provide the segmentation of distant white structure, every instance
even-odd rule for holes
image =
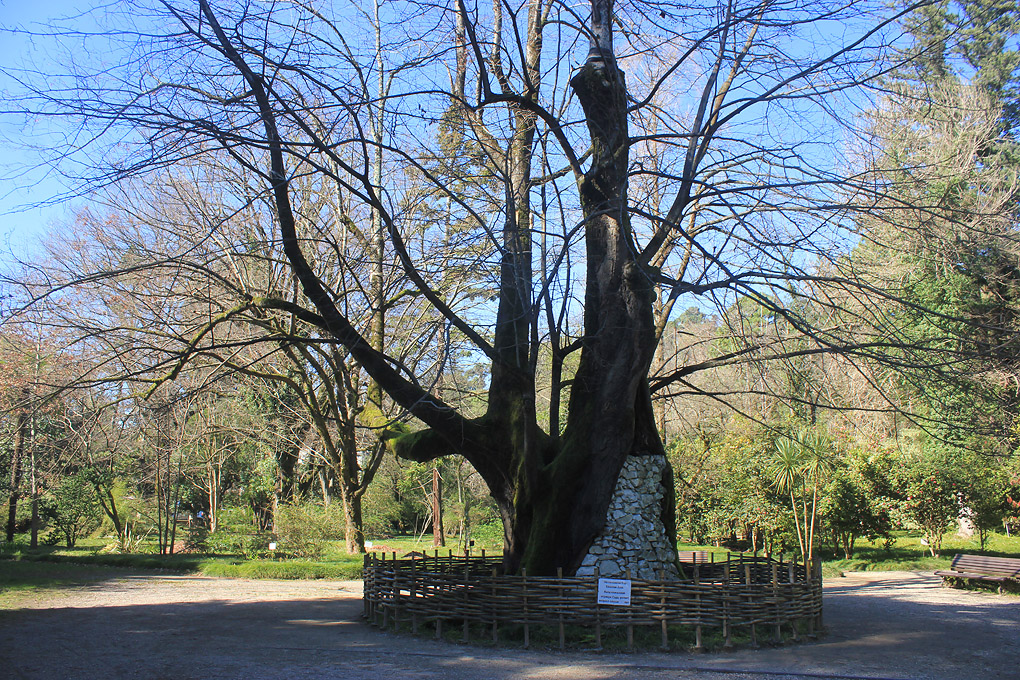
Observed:
[[[963,508],[958,519],[958,527],[957,536],[961,538],[972,538],[977,532],[976,528],[971,519],[972,511],[970,508]]]

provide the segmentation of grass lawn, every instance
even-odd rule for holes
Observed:
[[[265,579],[327,579],[352,580],[361,578],[363,556],[344,554],[342,542],[335,542],[326,548],[322,559],[247,559],[238,555],[216,555],[191,553],[163,556],[156,553],[153,546],[142,546],[143,552],[122,554],[103,551],[110,540],[95,538],[82,540],[76,548],[42,547],[32,550],[19,542],[0,548],[0,592],[65,587],[114,577],[128,570],[160,570],[177,573],[192,573],[218,577]],[[946,534],[940,556],[933,559],[918,537],[899,532],[893,545],[887,550],[881,542],[858,541],[853,559],[848,560],[835,558],[823,547],[823,573],[828,577],[839,576],[843,571],[933,570],[946,568],[956,553],[981,553],[977,539],[962,539],[953,534]],[[432,537],[400,536],[368,540],[369,551],[403,556],[412,551],[433,554]],[[991,534],[983,554],[1020,557],[1020,537]],[[679,543],[679,550],[704,550],[723,555],[729,550],[719,547]],[[447,548],[439,548],[441,555],[450,550],[459,554],[464,549],[451,540]],[[482,549],[476,546],[471,549],[473,554],[480,554]],[[489,548],[488,554],[497,555],[502,551]]]
[[[0,610],[15,608],[23,595],[43,595],[69,587],[83,586],[101,581],[123,577],[138,571],[129,569],[91,565],[28,561],[5,559],[0,561]]]
[[[960,553],[1008,557],[1020,557],[1020,536],[1011,536],[995,533],[989,535],[983,552],[977,538],[960,538],[955,533],[948,533],[944,536],[941,550],[938,557],[932,557],[927,546],[921,544],[921,538],[902,530],[893,534],[895,540],[888,550],[882,540],[871,542],[863,538],[857,541],[853,557],[848,560],[843,558],[842,552],[835,556],[830,546],[822,546],[819,550],[823,563],[823,576],[836,578],[846,571],[932,571],[949,568],[953,556]],[[729,551],[724,548],[692,544],[682,542],[678,544],[680,550],[701,550],[724,554]],[[782,557],[787,560],[800,556],[793,553],[786,553]]]
[[[75,548],[57,547],[40,547],[33,550],[22,544],[6,545],[0,552],[0,588],[6,588],[5,575],[38,572],[42,580],[59,581],[59,577],[47,577],[49,566],[62,565],[67,572],[83,566],[124,568],[136,570],[158,570],[176,573],[192,573],[220,577],[264,579],[316,579],[323,578],[343,580],[360,579],[363,561],[362,555],[348,555],[336,550],[327,551],[327,557],[321,560],[289,559],[247,559],[238,555],[218,555],[194,553],[159,555],[152,546],[141,546],[143,552],[131,553],[116,553],[103,551],[110,541],[101,539],[84,539]],[[29,587],[32,581],[24,581]]]
[[[977,538],[960,538],[953,532],[945,534],[939,557],[932,557],[927,546],[921,545],[919,536],[911,536],[904,532],[894,532],[895,542],[889,550],[885,549],[881,541],[858,540],[852,559],[846,561],[841,554],[835,558],[829,554],[823,565],[827,574],[848,571],[935,570],[948,568],[953,557],[961,553],[1008,557],[1020,557],[1020,536],[1012,536],[996,533],[990,534],[982,552]]]

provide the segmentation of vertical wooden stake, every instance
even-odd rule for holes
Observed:
[[[782,641],[781,634],[781,623],[778,581],[779,567],[781,564],[781,557],[780,564],[773,563],[771,566],[772,578],[772,588],[775,607],[774,641],[779,644]]]
[[[493,643],[498,643],[498,603],[493,609],[492,632]],[[497,603],[497,588],[496,584],[497,580],[497,571],[494,567],[491,572],[492,582],[493,603]]]
[[[469,592],[470,588],[470,568],[469,553],[467,548],[465,548],[464,582],[463,585],[463,628],[462,641],[465,643],[469,642],[470,606]]]
[[[417,580],[416,567],[417,559],[411,559],[411,573],[410,596],[412,634],[418,635],[418,620],[417,611],[418,607],[417,596]]]
[[[813,579],[814,559],[808,559],[805,563],[805,579],[810,595],[810,600],[813,605],[814,599],[814,590]],[[815,638],[815,617],[811,614],[807,619],[807,635],[811,638]]]
[[[401,595],[400,566],[397,561],[397,557],[396,552],[393,552],[393,569],[392,592],[393,613],[392,620],[394,632],[399,629],[399,618],[401,602]]]
[[[660,597],[661,619],[661,647],[663,651],[669,651],[667,611],[667,596],[666,598],[667,588],[664,573],[661,569],[658,572],[658,579],[660,582]]]
[[[523,599],[524,621],[524,647],[525,649],[529,648],[530,642],[530,632],[528,620],[528,598],[527,581],[526,568],[522,568]]]
[[[700,567],[699,562],[695,559],[693,570],[694,574],[695,594],[696,611],[697,613],[696,617],[697,623],[695,629],[696,637],[695,646],[693,651],[698,652],[704,651],[702,636],[702,623],[701,625],[702,616],[700,586]]]
[[[381,625],[384,630],[388,625],[389,613],[392,601],[384,604],[383,609],[382,623]],[[385,568],[385,553],[383,553],[384,566]],[[390,571],[392,572],[394,568],[391,564]]]
[[[563,571],[562,567],[557,567],[557,578],[559,582],[557,590],[558,594],[559,603],[558,605],[560,609],[558,617],[559,646],[560,650],[565,650],[565,635],[564,618],[562,609],[563,605],[563,589],[562,587]]]
[[[627,648],[629,652],[632,652],[634,648],[634,642],[632,618],[632,608],[628,606],[627,619]],[[625,572],[626,579],[631,581],[631,571],[628,567]]]
[[[727,553],[723,585],[723,634],[724,638],[723,647],[728,648],[732,647],[731,629],[730,622],[730,605],[731,553]]]
[[[795,559],[788,564],[788,576],[791,592],[798,592],[793,588],[796,580],[796,557]],[[791,619],[792,634],[792,638],[795,642],[799,641],[799,634],[797,627],[798,619]]]
[[[596,593],[596,603],[595,607],[596,621],[595,625],[596,637],[596,647],[601,650],[602,646],[601,625],[600,606],[598,602],[598,593],[599,569],[597,565],[593,571]]]
[[[748,588],[749,599],[753,602],[754,597],[752,587],[751,566],[747,564],[744,565],[745,573],[745,583]],[[751,645],[753,648],[757,648],[758,644],[756,632],[756,625],[753,621],[750,625],[751,641]]]

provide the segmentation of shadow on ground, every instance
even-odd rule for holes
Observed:
[[[129,577],[112,586],[109,581],[95,582],[51,602],[30,604],[0,619],[0,665],[6,678],[143,678],[182,680],[216,678],[371,678],[378,680],[405,678],[707,678],[753,679],[814,678],[959,678],[1015,680],[1020,662],[1020,599],[981,593],[941,590],[933,577],[909,573],[856,575],[827,584],[825,602],[826,638],[805,644],[707,655],[642,653],[636,654],[561,653],[544,650],[494,650],[392,634],[363,624],[359,594],[341,585],[222,580],[193,577]]]

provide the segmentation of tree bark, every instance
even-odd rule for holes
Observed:
[[[19,497],[22,472],[22,462],[26,430],[28,425],[28,413],[23,408],[19,413],[17,419],[14,446],[12,452],[11,465],[10,492],[8,504],[8,515],[6,527],[6,539],[8,543],[13,542],[16,528],[16,516]]]
[[[445,547],[445,533],[443,523],[443,514],[442,491],[441,480],[438,467],[434,466],[432,469],[432,492],[431,496],[432,504],[432,517],[433,543],[434,547]]]

